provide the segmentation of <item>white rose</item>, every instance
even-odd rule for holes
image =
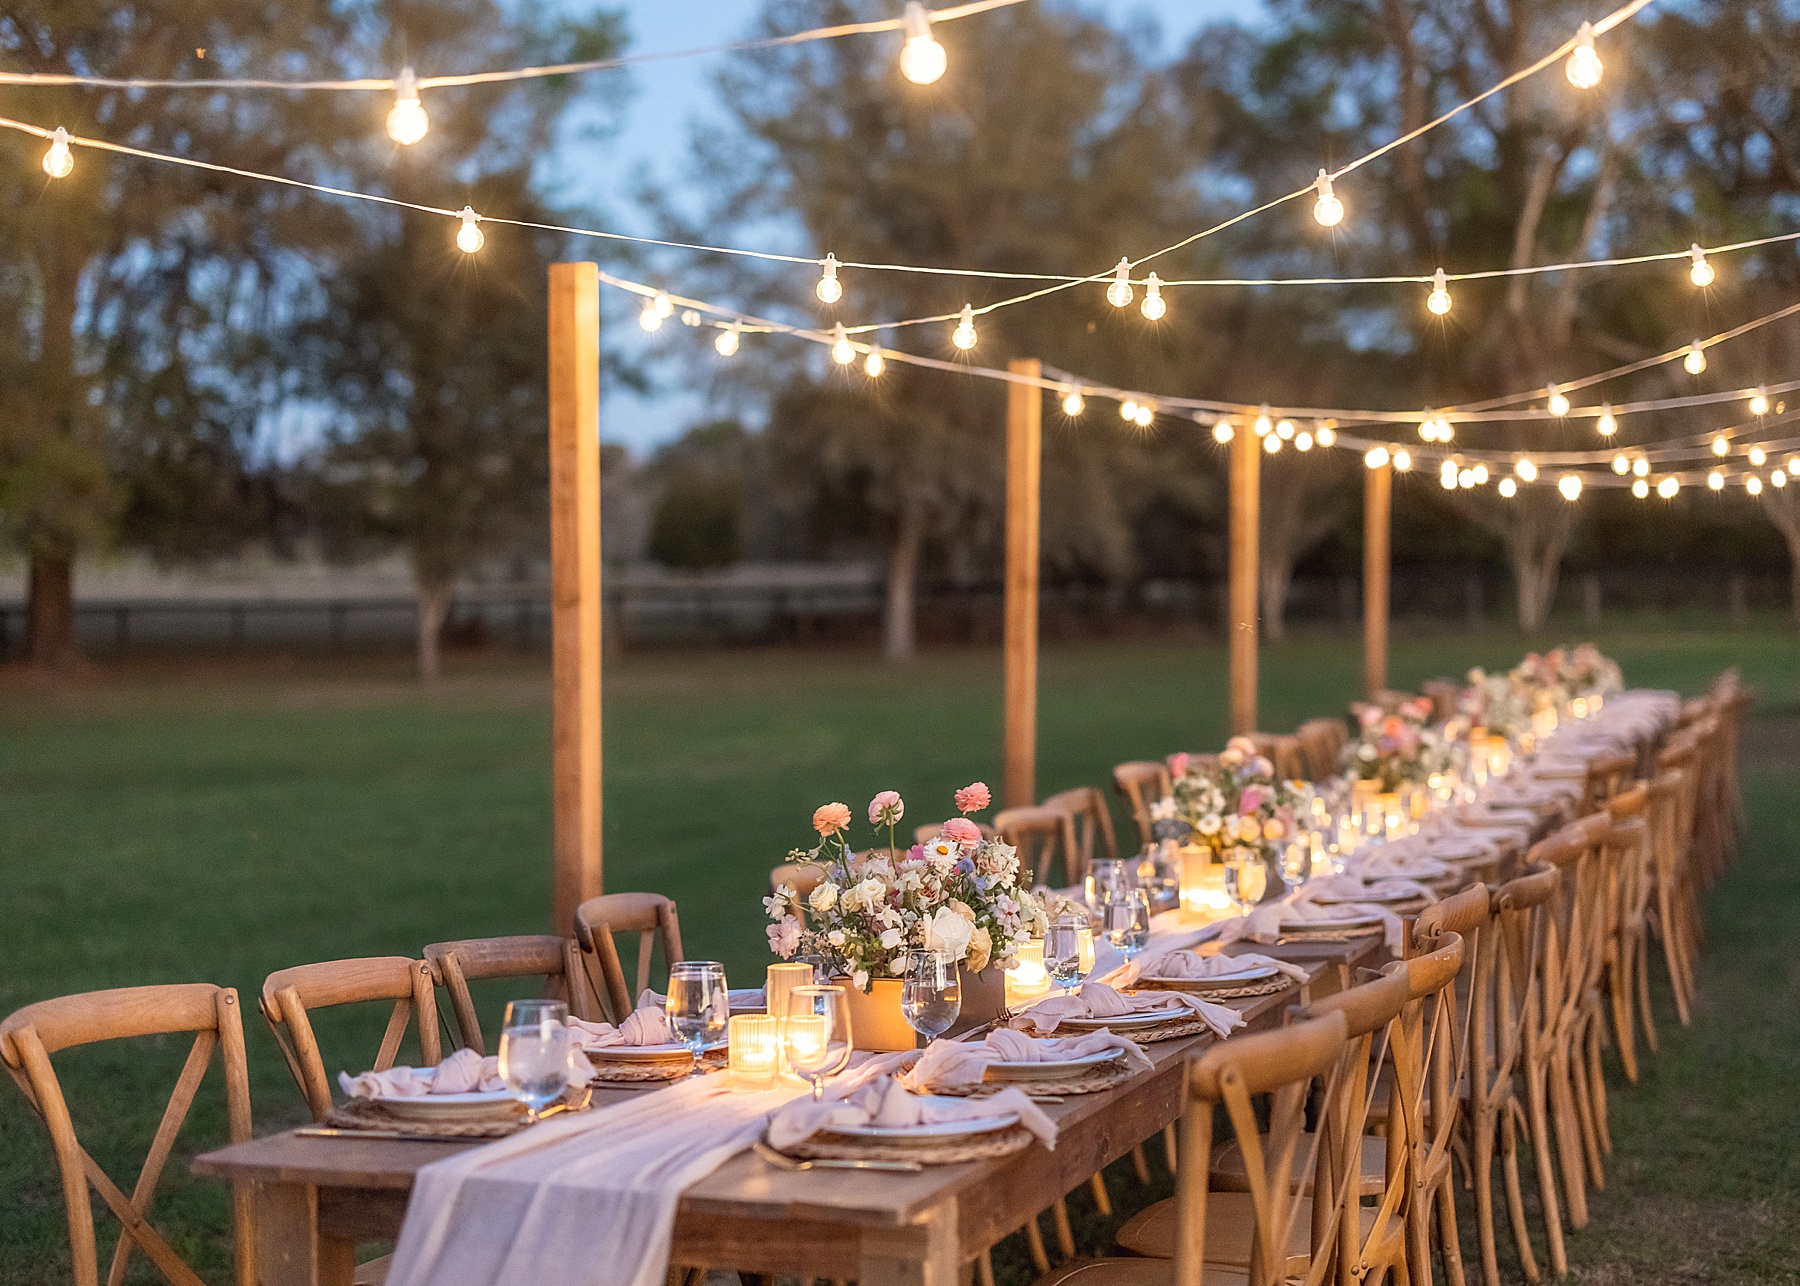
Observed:
[[[961,960],[967,952],[975,928],[974,921],[945,906],[938,910],[934,917],[925,924],[925,948],[944,951],[954,960]]]
[[[852,891],[857,905],[864,909],[873,910],[886,899],[886,885],[878,879],[871,877],[860,882]]]
[[[896,927],[887,929],[880,935],[880,944],[883,949],[891,951],[900,946],[903,940],[904,934],[902,929]]]
[[[812,909],[821,913],[828,912],[837,904],[840,890],[834,883],[826,882],[815,887],[809,898],[809,903]]]
[[[842,947],[846,939],[844,931],[840,929],[833,929],[827,935],[827,939],[830,944],[835,947]]]

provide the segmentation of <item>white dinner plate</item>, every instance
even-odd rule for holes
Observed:
[[[1383,905],[1398,905],[1420,900],[1422,895],[1415,893],[1377,895],[1366,893],[1349,895],[1333,894],[1322,894],[1313,899],[1314,903],[1321,906],[1360,903]]]
[[[1182,1019],[1190,1016],[1188,1008],[1171,1006],[1147,1012],[1134,1013],[1104,1018],[1089,1017],[1065,1018],[1060,1021],[1059,1027],[1079,1031],[1094,1031],[1104,1029],[1120,1032],[1140,1029]]]
[[[1302,931],[1313,930],[1332,931],[1365,928],[1381,924],[1380,917],[1369,915],[1346,916],[1306,919],[1285,919],[1281,922],[1280,929]]]
[[[376,1100],[388,1114],[400,1119],[445,1121],[462,1120],[481,1120],[512,1115],[521,1109],[517,1099],[507,1090],[401,1097],[383,1097]]]
[[[692,1053],[691,1047],[685,1043],[672,1043],[644,1046],[613,1046],[586,1051],[591,1059],[600,1059],[608,1061],[645,1062],[670,1061]],[[726,1049],[729,1041],[719,1040],[706,1044],[703,1048],[707,1051]]]
[[[1124,1050],[1110,1049],[1073,1059],[1049,1061],[996,1061],[987,1068],[987,1079],[998,1081],[1027,1081],[1073,1077],[1093,1068],[1115,1061],[1123,1056]]]
[[[914,1139],[947,1140],[994,1132],[1015,1125],[1019,1119],[1015,1112],[985,1117],[905,1126],[852,1125],[832,1126],[826,1132],[837,1135],[860,1138],[901,1140]],[[964,1103],[968,1100],[947,1098],[940,1100],[946,1103]]]

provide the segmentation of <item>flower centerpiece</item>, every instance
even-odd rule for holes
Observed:
[[[1357,736],[1344,747],[1343,763],[1352,780],[1371,783],[1380,794],[1394,794],[1404,783],[1423,784],[1450,763],[1442,737],[1430,726],[1431,703],[1423,697],[1391,697],[1379,703],[1360,703],[1354,709],[1358,724]]]
[[[995,1011],[1005,1002],[1002,971],[1014,965],[1019,947],[1044,928],[1043,910],[1019,881],[1020,867],[1014,846],[986,837],[969,815],[990,806],[990,790],[979,781],[954,793],[958,812],[931,841],[900,850],[895,832],[906,808],[897,792],[883,790],[869,803],[868,816],[877,844],[859,854],[850,847],[851,811],[842,802],[823,805],[812,816],[818,844],[789,853],[790,862],[819,867],[824,877],[803,899],[793,886],[781,885],[763,902],[771,922],[767,930],[772,951],[784,958],[803,957],[821,961],[831,974],[846,978],[857,992],[870,996],[882,982],[890,982],[897,1016],[898,984],[910,953],[918,948],[945,952],[964,969],[964,1016],[980,1010],[972,1004],[971,983],[998,996]]]
[[[1248,738],[1234,737],[1216,758],[1175,754],[1168,758],[1173,793],[1152,806],[1151,813],[1159,837],[1178,839],[1209,866],[1238,861],[1261,860],[1269,870],[1269,888],[1279,892],[1283,848],[1298,834],[1294,812],[1303,788],[1301,783],[1278,781],[1272,764]],[[1195,904],[1193,872],[1183,871],[1183,901]]]

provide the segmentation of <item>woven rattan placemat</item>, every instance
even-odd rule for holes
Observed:
[[[505,1137],[528,1125],[525,1110],[518,1104],[516,1114],[484,1120],[450,1122],[403,1118],[390,1114],[381,1103],[369,1100],[354,1099],[332,1109],[321,1124],[329,1127],[348,1130],[370,1130],[434,1138],[465,1138],[476,1139]]]
[[[1286,975],[1278,973],[1273,977],[1244,983],[1218,986],[1208,985],[1204,979],[1190,980],[1169,980],[1141,978],[1132,986],[1131,991],[1157,990],[1180,991],[1208,1000],[1218,1000],[1248,998],[1277,993],[1300,984]]]
[[[872,1140],[818,1132],[781,1150],[787,1155],[800,1159],[858,1160],[947,1164],[1003,1157],[1029,1147],[1036,1137],[1023,1126],[1014,1125],[1002,1130],[971,1137],[937,1142],[909,1139]]]
[[[933,1087],[928,1092],[934,1095],[961,1097],[986,1097],[1008,1089],[1017,1089],[1031,1096],[1069,1096],[1100,1092],[1124,1083],[1136,1073],[1120,1059],[1075,1076],[1037,1080],[1013,1079],[983,1082],[977,1085],[949,1088]]]

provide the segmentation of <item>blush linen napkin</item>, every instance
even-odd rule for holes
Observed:
[[[1037,1038],[1021,1032],[1003,1028],[989,1032],[982,1042],[938,1039],[929,1044],[917,1063],[902,1078],[904,1085],[918,1093],[968,1088],[981,1084],[990,1065],[996,1062],[1037,1063],[1077,1059],[1118,1049],[1125,1064],[1134,1071],[1150,1070],[1152,1062],[1132,1040],[1105,1030],[1075,1037],[1055,1039]]]
[[[1269,943],[1279,941],[1284,927],[1304,926],[1307,922],[1340,920],[1353,915],[1376,917],[1382,922],[1386,946],[1397,953],[1402,947],[1404,927],[1400,917],[1389,908],[1373,903],[1345,903],[1322,905],[1302,898],[1297,893],[1259,904],[1247,916],[1224,921],[1216,939],[1223,944],[1246,940]]]
[[[1361,872],[1319,878],[1308,881],[1296,891],[1296,900],[1331,905],[1374,899],[1387,900],[1406,900],[1421,898],[1429,904],[1438,901],[1437,893],[1413,878],[1399,877],[1368,879]]]
[[[499,1074],[497,1056],[484,1057],[469,1049],[460,1049],[434,1067],[418,1068],[402,1066],[379,1072],[370,1071],[354,1077],[345,1072],[339,1072],[339,1085],[347,1097],[360,1099],[413,1098],[429,1095],[500,1091],[506,1088]]]
[[[1178,949],[1160,953],[1144,955],[1127,964],[1108,981],[1117,988],[1128,988],[1143,978],[1191,980],[1203,980],[1228,976],[1261,967],[1271,967],[1298,982],[1305,983],[1309,976],[1305,968],[1297,964],[1256,953],[1203,956],[1191,950]]]
[[[1419,852],[1389,852],[1386,845],[1370,850],[1367,856],[1352,859],[1348,874],[1360,877],[1366,882],[1391,879],[1403,879],[1423,881],[1449,877],[1455,874],[1455,869],[1443,862]]]
[[[1053,1121],[1019,1089],[1008,1088],[982,1098],[946,1098],[913,1093],[891,1071],[879,1071],[865,1079],[851,1077],[847,1086],[832,1086],[823,1100],[798,1099],[776,1111],[769,1121],[768,1140],[776,1149],[784,1149],[816,1133],[849,1126],[907,1126],[983,1119],[1011,1113],[1049,1149],[1055,1146],[1057,1129]]]
[[[605,1022],[593,1022],[571,1017],[566,1019],[572,1041],[586,1053],[620,1046],[646,1046],[668,1044],[676,1040],[668,1023],[665,1011],[660,1007],[643,1006],[633,1012],[617,1028]]]
[[[1222,1039],[1245,1022],[1235,1010],[1183,992],[1159,991],[1127,995],[1104,983],[1088,982],[1072,995],[1056,995],[1037,1002],[1014,1018],[1008,1026],[1044,1036],[1052,1035],[1065,1020],[1072,1018],[1103,1019],[1163,1011],[1171,1021],[1192,1017],[1200,1019]]]

